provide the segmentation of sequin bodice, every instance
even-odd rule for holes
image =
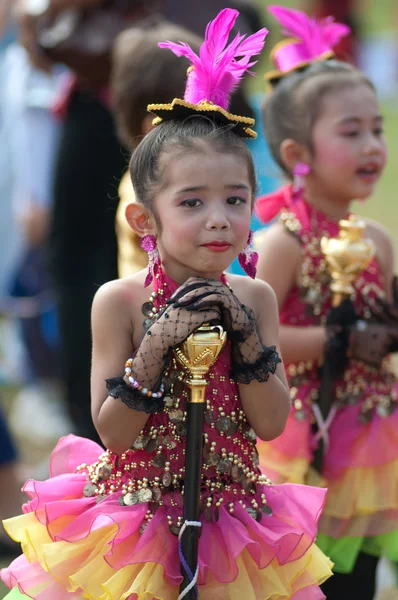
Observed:
[[[301,249],[301,262],[299,280],[291,291],[280,312],[280,321],[282,325],[303,326],[314,326],[324,324],[328,313],[332,306],[332,296],[330,290],[330,274],[321,250],[320,241],[323,236],[331,238],[338,235],[339,227],[337,223],[302,200],[298,200],[297,213],[294,204],[289,207],[289,212],[282,213],[281,218],[289,232],[298,238]],[[387,360],[381,369],[376,369],[360,361],[350,360],[343,379],[335,383],[336,397],[341,408],[350,404],[361,404],[360,422],[369,422],[375,410],[380,416],[388,416],[395,408],[397,404],[395,376],[390,371]],[[295,416],[300,420],[311,417],[311,404],[317,401],[319,389],[319,367],[318,363],[302,361],[285,365],[290,388]],[[357,314],[363,318],[369,318],[377,298],[384,297],[384,282],[377,259],[375,257],[368,267],[354,282],[354,293],[353,300]],[[304,225],[301,216],[305,215]]]
[[[168,376],[172,390],[165,397],[165,408],[163,412],[152,414],[130,450],[119,456],[106,451],[94,465],[82,465],[81,469],[87,471],[91,483],[87,483],[87,494],[96,494],[99,498],[112,494],[119,494],[120,503],[130,505],[147,502],[182,509],[186,436],[187,402],[188,388],[183,382],[184,374],[174,360]],[[230,367],[230,345],[227,343],[215,365],[210,370],[207,377],[209,382],[206,392],[205,422],[203,436],[203,456],[201,498],[203,510],[214,511],[222,504],[231,506],[238,500],[255,516],[257,510],[266,504],[262,483],[269,483],[266,477],[262,476],[258,467],[255,432],[248,424],[241,406],[237,384],[229,377]],[[166,278],[168,297],[178,287]]]
[[[330,275],[320,247],[321,238],[325,236],[329,238],[336,237],[339,231],[338,223],[332,220],[322,213],[303,201],[299,200],[306,208],[310,226],[303,227],[300,221],[294,213],[282,213],[282,219],[289,231],[297,237],[301,246],[301,263],[299,281],[291,291],[280,313],[280,322],[287,325],[317,325],[325,322],[327,314],[331,308]],[[376,257],[368,267],[354,282],[354,302],[357,313],[364,318],[370,317],[372,307],[377,297],[384,297],[384,281]]]

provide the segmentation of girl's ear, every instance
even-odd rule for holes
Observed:
[[[282,141],[280,148],[280,155],[284,164],[291,174],[296,164],[300,162],[302,163],[311,164],[311,158],[309,150],[306,147],[292,139],[289,138]]]
[[[125,215],[128,223],[131,228],[139,237],[143,237],[146,235],[156,235],[157,231],[155,220],[150,210],[140,203],[133,202],[133,203],[128,204],[125,210]]]

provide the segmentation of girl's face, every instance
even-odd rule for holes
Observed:
[[[203,148],[187,151],[172,151],[162,156],[163,168],[162,183],[154,201],[154,209],[158,225],[157,238],[162,261],[169,275],[179,283],[194,275],[217,278],[226,269],[246,245],[250,228],[253,191],[250,184],[248,168],[243,157],[233,153],[215,151],[211,146],[206,144]]]
[[[363,199],[372,194],[385,166],[387,152],[383,132],[382,119],[377,98],[373,90],[367,84],[358,84],[353,87],[348,87],[325,97],[320,115],[314,126],[312,139],[313,145],[313,158],[311,164],[311,173],[308,180],[310,194],[317,194],[340,204],[346,204],[355,199]]]

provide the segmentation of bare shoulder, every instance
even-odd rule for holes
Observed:
[[[364,220],[366,224],[366,234],[373,240],[376,245],[380,245],[386,248],[392,248],[392,240],[387,228],[375,221],[367,218]]]
[[[300,252],[300,244],[297,238],[287,228],[281,221],[277,222],[256,234],[255,238],[256,242],[256,250],[260,251],[274,248],[279,251],[289,252],[293,255],[299,256]]]
[[[115,307],[116,309],[131,304],[137,296],[141,296],[143,284],[137,275],[132,276],[110,281],[101,286],[96,293],[93,303],[93,310]]]
[[[254,280],[244,276],[229,274],[228,276],[228,280],[234,292],[241,302],[252,308],[256,315],[260,315],[263,311],[276,305],[276,299],[274,291],[269,284],[261,280],[257,279]]]
[[[265,230],[265,232],[257,235],[258,242],[255,249],[259,254],[259,265],[258,269],[260,278],[267,280],[276,267],[279,272],[280,265],[283,264],[285,268],[291,273],[296,273],[299,267],[301,259],[301,254],[300,243],[293,233],[289,231],[282,222],[277,222]],[[277,262],[274,257],[278,257]]]
[[[394,248],[392,239],[387,229],[379,223],[370,219],[364,219],[366,223],[366,235],[375,243],[377,257],[381,268],[389,280],[390,278],[390,272],[392,273],[394,266]]]
[[[144,284],[145,272],[140,272],[131,276],[108,282],[99,288],[94,298],[92,308],[92,327],[94,332],[96,328],[118,331],[123,328],[131,331],[133,327],[135,319],[137,315],[141,316],[141,306],[149,294],[144,288]]]

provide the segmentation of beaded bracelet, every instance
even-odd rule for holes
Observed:
[[[153,392],[147,388],[142,386],[131,374],[132,372],[132,367],[133,359],[129,358],[125,364],[125,377],[123,378],[126,384],[135,389],[140,393],[145,396],[149,398],[161,398],[164,393],[164,386],[162,382],[159,389],[157,392]]]

